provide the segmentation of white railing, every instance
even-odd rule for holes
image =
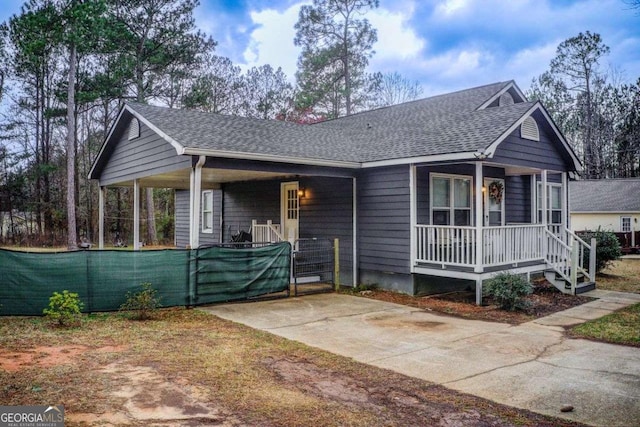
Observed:
[[[570,230],[564,229],[559,235],[553,230],[546,230],[546,260],[562,278],[571,284],[572,293],[574,293],[577,282],[577,278],[580,273],[590,282],[595,282],[596,266],[596,239],[591,239],[590,245]],[[585,251],[589,251],[588,265],[585,265]]]
[[[483,264],[486,266],[493,266],[518,263],[543,259],[543,242],[542,238],[544,230],[544,225],[511,225],[513,226],[493,227],[488,227],[483,229]]]
[[[544,225],[519,225],[500,227],[488,227],[482,229],[482,243],[483,253],[482,262],[478,262],[476,243],[476,228],[470,227],[417,225],[415,229],[417,246],[416,251],[416,263],[433,263],[443,265],[470,267],[475,267],[480,264],[484,267],[512,264],[543,259],[543,241]]]
[[[271,220],[269,220],[264,224],[258,224],[256,220],[252,220],[251,233],[253,242],[270,243],[280,242],[284,241],[281,232],[280,224],[273,224]]]
[[[435,263],[443,265],[475,266],[476,262],[475,235],[475,228],[470,227],[444,226],[416,225],[417,240],[416,261],[424,263]]]

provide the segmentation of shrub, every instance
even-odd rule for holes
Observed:
[[[77,293],[72,293],[64,289],[62,293],[54,292],[50,298],[48,308],[43,309],[43,314],[52,321],[61,326],[76,326],[80,323],[81,317],[81,312],[83,305]]]
[[[529,305],[523,298],[533,292],[533,287],[523,276],[511,273],[500,273],[493,278],[487,281],[483,288],[485,295],[495,300],[501,309],[512,311],[526,309]]]
[[[615,234],[609,231],[604,231],[600,229],[596,231],[589,231],[577,234],[588,244],[590,244],[591,237],[596,239],[596,272],[599,272],[621,257],[622,253],[619,241]],[[584,251],[583,262],[585,267],[589,267],[589,259],[590,253],[589,249]]]
[[[134,293],[130,292],[127,292],[126,297],[126,301],[121,305],[120,310],[123,311],[128,311],[132,313],[131,317],[135,320],[145,320],[150,319],[160,306],[160,297],[157,296],[157,290],[153,289],[151,283],[143,283],[141,286],[142,290]]]

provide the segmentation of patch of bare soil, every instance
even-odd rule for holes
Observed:
[[[266,358],[262,362],[286,383],[308,394],[319,398],[332,400],[340,405],[359,409],[366,408],[367,412],[376,414],[377,425],[469,426],[511,426],[515,424],[543,426],[560,425],[576,425],[569,421],[549,419],[545,417],[496,404],[486,400],[456,392],[441,386],[410,378],[387,371],[371,368],[372,375],[351,376],[341,372],[318,366],[308,361],[289,358]],[[500,415],[495,411],[499,408]]]
[[[542,281],[534,284],[534,293],[524,299],[530,303],[529,308],[523,311],[517,311],[513,312],[502,310],[490,301],[485,301],[485,305],[479,306],[475,304],[475,293],[466,291],[420,297],[416,297],[385,290],[375,290],[360,292],[362,296],[409,306],[445,314],[477,320],[492,321],[513,324],[518,324],[526,322],[577,306],[593,300],[591,297],[567,295],[562,293],[546,281]]]

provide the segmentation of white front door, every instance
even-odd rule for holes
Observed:
[[[285,240],[289,241],[293,245],[299,236],[299,209],[298,182],[281,183],[281,214],[282,234]]]
[[[484,226],[504,226],[505,223],[504,218],[504,180],[500,179],[489,178],[484,180]]]

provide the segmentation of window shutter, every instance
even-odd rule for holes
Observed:
[[[130,121],[129,130],[128,140],[132,140],[139,137],[140,135],[140,127],[138,119],[134,118]]]
[[[521,126],[521,136],[523,139],[527,139],[536,141],[540,141],[539,134],[539,130],[536,121],[531,117],[527,117]]]

